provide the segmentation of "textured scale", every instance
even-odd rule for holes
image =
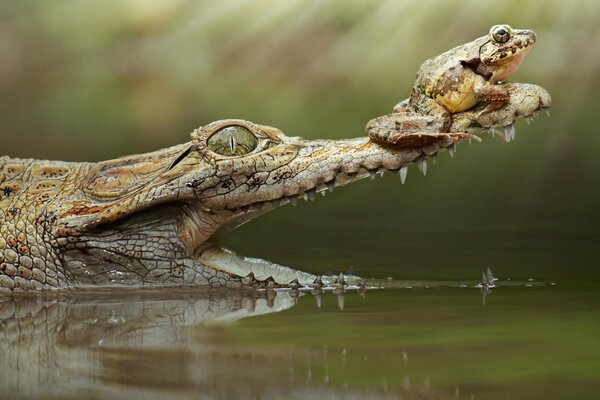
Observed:
[[[86,169],[86,164],[74,164],[58,162],[11,159],[5,157],[0,159],[0,241],[0,290],[39,290],[59,287],[67,282],[67,273],[59,258],[56,250],[63,241],[55,236],[48,228],[56,218],[61,203],[69,194],[69,187],[74,187],[74,181],[78,181],[79,171]],[[54,242],[55,246],[48,246]]]

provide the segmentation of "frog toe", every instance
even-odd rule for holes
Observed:
[[[396,148],[422,148],[439,142],[444,147],[446,147],[453,143],[466,139],[473,139],[477,141],[482,141],[478,136],[465,133],[440,133],[418,132],[405,133],[399,132],[394,132],[388,137],[387,144]]]

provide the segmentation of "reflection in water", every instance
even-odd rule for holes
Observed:
[[[24,397],[71,394],[76,397],[88,392],[109,394],[116,390],[137,393],[136,389],[155,388],[181,390],[201,387],[205,394],[218,393],[228,388],[228,380],[238,373],[241,357],[245,364],[254,360],[254,355],[237,353],[235,349],[222,348],[219,326],[237,321],[242,318],[281,311],[294,306],[294,299],[286,293],[200,292],[191,293],[177,292],[167,294],[146,292],[126,293],[85,293],[72,297],[44,298],[40,297],[11,299],[0,302],[2,369],[2,395],[18,393]]]
[[[309,398],[351,396],[378,398],[385,395],[388,384],[384,378],[378,391],[348,391],[349,377],[345,378],[342,387],[330,386],[330,358],[332,351],[328,346],[308,346],[302,351],[260,351],[228,340],[226,327],[244,318],[278,312],[292,308],[301,297],[315,297],[317,310],[322,306],[323,297],[334,297],[340,311],[344,309],[344,296],[365,296],[364,293],[308,294],[268,291],[264,292],[214,291],[196,292],[172,291],[167,294],[153,291],[115,292],[105,291],[43,297],[5,299],[0,302],[1,353],[0,396],[12,398],[71,397],[92,396],[96,397],[161,398],[173,395],[194,397],[199,393],[208,398],[279,398],[286,397]],[[409,376],[404,376],[404,396],[425,395],[422,388],[414,391]],[[340,352],[334,351],[345,367],[350,363],[367,362],[367,357],[350,361],[346,347]],[[402,359],[407,362],[405,351]],[[425,388],[431,393],[428,383]]]
[[[183,289],[61,293],[54,296],[0,299],[0,398],[126,398],[130,399],[193,398],[472,398],[503,398],[504,393],[532,398],[550,388],[558,393],[568,393],[576,385],[578,393],[594,393],[598,389],[592,376],[600,355],[590,339],[598,336],[598,296],[561,292],[557,287],[499,287],[483,309],[477,288],[406,289],[317,294],[288,292],[194,291]],[[560,384],[549,378],[562,377]]]

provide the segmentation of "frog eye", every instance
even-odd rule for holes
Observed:
[[[238,156],[250,153],[258,147],[258,139],[248,128],[238,125],[230,125],[219,130],[209,137],[207,143],[209,149],[218,154],[225,156]]]
[[[500,43],[505,43],[509,41],[512,36],[512,29],[507,25],[494,25],[490,30],[490,36],[495,42]]]

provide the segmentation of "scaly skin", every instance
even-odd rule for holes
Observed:
[[[193,131],[191,142],[154,152],[94,164],[0,158],[0,293],[87,286],[135,285],[205,285],[213,287],[262,287],[311,285],[316,276],[258,260],[248,260],[214,248],[212,238],[281,205],[314,196],[385,170],[400,172],[401,177],[411,163],[423,164],[426,159],[468,137],[474,137],[490,126],[511,124],[518,116],[525,116],[550,105],[550,98],[542,88],[533,85],[511,84],[511,102],[500,109],[487,113],[477,109],[457,115],[455,131],[416,142],[412,148],[395,148],[374,143],[367,137],[343,140],[306,140],[288,137],[277,129],[239,120],[218,121]],[[242,126],[257,138],[257,148],[244,156],[221,156],[207,146],[208,137],[230,126]]]

